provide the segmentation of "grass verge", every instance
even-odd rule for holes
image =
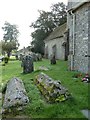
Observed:
[[[86,83],[81,82],[81,78],[75,78],[71,77],[78,72],[72,71],[68,71],[67,67],[68,69],[67,63],[66,61],[62,61],[58,60],[56,65],[50,65],[50,64],[49,60],[42,59],[44,61],[34,62],[34,69],[35,71],[29,74],[22,74],[21,62],[17,60],[11,60],[7,65],[3,66],[2,67],[2,82],[4,86],[7,82],[9,80],[13,77],[17,77],[23,80],[26,90],[30,100],[29,104],[25,107],[23,111],[18,113],[19,115],[23,115],[28,116],[32,118],[84,118],[84,117],[80,111],[83,109],[87,109],[89,108],[88,101],[88,84]],[[43,97],[40,93],[36,86],[35,87],[33,80],[36,78],[34,77],[40,73],[40,72],[44,72],[45,73],[51,77],[56,80],[60,80],[63,86],[65,86],[69,91],[72,95],[72,98],[66,101],[59,103],[51,104],[47,103]],[[49,68],[49,70],[47,71],[42,71],[38,70],[39,66],[43,66],[43,65]]]

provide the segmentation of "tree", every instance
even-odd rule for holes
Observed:
[[[39,12],[39,16],[37,20],[36,21],[32,23],[30,27],[33,27],[35,31],[31,33],[32,39],[32,43],[31,43],[33,46],[33,51],[36,52],[44,53],[44,41],[43,41],[54,29],[56,27],[66,22],[66,6],[62,3],[59,3],[55,4],[51,6],[51,10],[50,12],[46,12],[42,10],[37,11]]]
[[[46,12],[42,10],[38,10],[38,11],[40,15],[38,19],[34,22],[32,23],[30,27],[32,27],[36,29],[41,29],[45,31],[45,33],[50,32],[52,32],[54,27],[55,27],[53,20],[52,13],[50,12]]]
[[[37,18],[36,22],[31,24],[31,27],[35,28],[35,29],[34,33],[33,31],[31,35],[33,40],[31,44],[33,45],[33,49],[32,47],[33,52],[38,52],[42,54],[44,54],[44,41],[43,40],[52,32],[54,27],[55,27],[54,22],[53,24],[52,13],[51,12],[39,11],[40,15],[38,19]]]
[[[52,12],[55,25],[57,26],[61,25],[66,22],[67,18],[67,7],[62,1],[61,3],[59,2],[57,3],[52,5],[51,8],[51,12]]]
[[[7,52],[8,57],[10,57],[10,55],[11,51],[18,48],[19,46],[19,44],[17,38],[19,34],[19,32],[16,25],[11,25],[10,23],[6,22],[5,21],[4,27],[1,28],[4,30],[4,34],[2,44],[3,42],[2,46],[2,50]]]
[[[31,43],[32,47],[33,46],[32,50],[34,50],[31,52],[35,52],[38,53],[36,52],[43,54],[44,54],[44,44],[43,40],[47,35],[43,29],[36,29],[38,30],[34,30],[36,31],[31,34],[31,35],[33,39],[33,41]]]

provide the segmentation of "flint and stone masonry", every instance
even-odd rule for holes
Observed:
[[[86,1],[81,0],[80,2],[75,2],[75,0],[68,0],[72,2],[68,2],[68,7],[67,20],[67,24],[69,32],[69,60],[68,58],[69,64],[69,69],[71,70],[75,70],[85,73],[89,73],[90,75],[90,0],[86,0]]]

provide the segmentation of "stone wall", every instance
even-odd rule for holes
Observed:
[[[90,56],[90,6],[89,4],[88,11],[88,21],[89,25],[88,30],[88,55]],[[88,59],[89,59],[88,70],[90,74],[90,57]]]
[[[48,45],[48,57],[49,59],[52,53],[53,55],[53,51],[52,48],[55,44],[56,46],[56,59],[59,59],[64,60],[65,58],[65,50],[64,46],[61,45],[65,42],[64,37],[60,37],[62,38],[58,38],[51,40],[50,40],[45,43],[45,47],[46,49]]]
[[[69,31],[69,52],[72,57],[72,59],[71,61],[71,57],[70,58],[70,62],[72,61],[73,66],[73,69],[76,70],[86,73],[90,70],[89,69],[90,65],[88,68],[89,62],[90,64],[90,59],[87,59],[89,58],[84,56],[88,55],[89,52],[90,54],[89,50],[90,42],[88,44],[88,41],[90,41],[89,36],[89,31],[90,33],[89,26],[90,23],[89,22],[88,16],[89,18],[89,12],[88,7],[90,3],[88,5],[87,3],[85,4],[74,11],[73,12],[75,16],[74,26],[75,24],[74,31],[74,46],[73,43],[73,18],[71,14],[69,14],[70,10],[68,13],[68,20],[67,20]],[[74,49],[74,54],[73,56],[72,53],[73,55],[73,47]],[[69,64],[70,66],[71,68],[71,64]]]

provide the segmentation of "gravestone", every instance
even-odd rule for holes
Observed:
[[[3,113],[7,112],[5,111],[9,111],[9,112],[13,109],[19,110],[20,109],[24,106],[27,105],[27,104],[29,101],[28,97],[26,95],[26,91],[23,83],[22,80],[21,80],[17,78],[12,78],[7,84],[7,86],[4,100],[3,107]]]
[[[23,54],[20,54],[20,56],[19,60],[22,61],[24,56]]]
[[[40,73],[37,77],[36,75],[35,83],[43,96],[45,97],[47,101],[51,103],[64,101],[68,99],[70,96],[71,98],[71,96],[67,89],[61,85],[61,82],[59,81],[54,80],[45,74],[44,73]]]
[[[51,55],[51,59],[50,60],[51,64],[56,64],[56,60],[55,55]]]
[[[23,73],[30,73],[34,71],[33,60],[31,56],[29,55],[25,55],[27,56],[23,57],[22,64],[23,69]]]
[[[42,55],[39,53],[33,53],[33,51],[30,55],[32,56],[33,61],[37,62],[35,61],[41,61],[42,59]]]
[[[30,55],[32,57],[33,61],[37,61],[37,57],[35,53],[32,52]]]
[[[16,56],[16,60],[18,60],[18,55],[16,53],[15,58]]]
[[[39,53],[36,54],[37,60],[37,61],[41,61],[42,59],[42,55]]]

